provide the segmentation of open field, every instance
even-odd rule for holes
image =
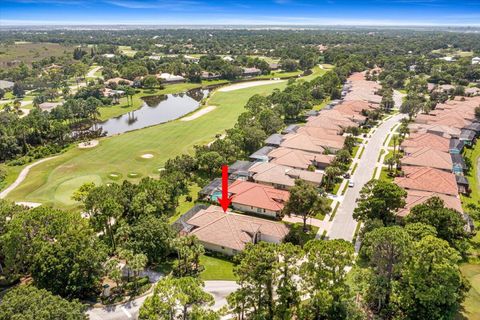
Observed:
[[[6,45],[4,44],[0,45],[0,66],[7,67],[7,62],[14,60],[19,60],[24,62],[30,64],[34,61],[38,61],[42,59],[47,58],[51,56],[61,56],[66,54],[70,56],[73,52],[74,46],[66,46],[54,43],[19,43],[15,44]]]
[[[70,199],[71,193],[87,180],[99,183],[113,182],[109,177],[110,173],[115,172],[132,181],[137,181],[140,177],[156,175],[167,159],[183,153],[192,153],[194,145],[207,143],[213,140],[216,134],[220,134],[233,126],[249,98],[255,94],[268,95],[275,89],[282,89],[286,86],[286,82],[267,85],[254,87],[228,92],[216,92],[210,100],[208,104],[218,106],[214,110],[196,119],[186,122],[178,120],[148,128],[123,134],[118,136],[101,139],[98,147],[90,149],[80,149],[73,147],[59,157],[41,164],[31,170],[26,180],[16,189],[9,194],[8,198],[18,201],[27,201],[38,202],[69,207],[75,207],[76,203]],[[155,156],[150,159],[141,159],[140,156],[149,152]],[[132,172],[139,173],[135,177],[128,174]]]
[[[469,263],[461,264],[461,270],[464,276],[470,281],[472,288],[468,293],[466,299],[462,305],[463,309],[461,319],[465,318],[475,320],[480,319],[480,233],[477,231],[476,235],[471,240],[472,246],[470,259]],[[465,210],[468,204],[479,204],[480,198],[480,187],[478,162],[480,158],[480,142],[477,142],[473,149],[465,149],[464,154],[463,153],[465,161],[471,163],[472,167],[466,175],[469,182],[470,187],[472,191],[469,197],[462,196],[462,204]],[[477,220],[475,224],[476,229],[480,228],[480,222]]]
[[[127,56],[132,57],[136,54],[136,51],[134,50],[129,46],[119,46],[119,51]]]
[[[480,320],[480,264],[462,264],[460,267],[463,275],[470,281],[471,287],[463,304],[462,317],[456,317],[460,319]]]

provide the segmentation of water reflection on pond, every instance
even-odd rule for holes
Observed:
[[[199,107],[200,101],[208,95],[209,90],[201,89],[195,89],[184,93],[163,95],[151,96],[142,98],[144,102],[141,108],[132,112],[123,115],[115,118],[112,118],[104,122],[98,123],[97,127],[102,128],[105,133],[109,136],[118,134],[133,130],[139,129],[177,119]]]

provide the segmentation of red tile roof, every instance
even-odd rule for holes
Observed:
[[[229,186],[229,191],[232,195],[232,203],[236,203],[249,206],[275,211],[281,211],[284,207],[285,202],[288,201],[290,195],[288,191],[274,189],[273,187],[255,183],[239,180],[238,180]]]
[[[228,210],[226,214],[219,206],[211,206],[208,208],[200,211],[187,221],[188,224],[193,225],[197,227],[190,232],[190,234],[197,236],[200,241],[216,245],[233,249],[239,251],[243,250],[246,244],[254,242],[255,234],[259,233],[279,240],[280,241],[288,234],[289,230],[283,223],[233,213]]]
[[[437,197],[441,198],[444,202],[446,207],[456,210],[460,212],[463,212],[461,201],[457,196],[453,196],[444,194],[427,191],[413,190],[407,190],[406,206],[397,213],[397,215],[403,217],[409,214],[410,210],[415,206],[423,203],[429,199],[433,197]]]
[[[402,169],[405,173],[405,177],[399,177],[395,178],[395,183],[400,186],[406,189],[425,191],[429,191],[439,193],[456,196],[458,195],[458,189],[454,173],[449,173],[438,169],[427,167],[404,166]]]

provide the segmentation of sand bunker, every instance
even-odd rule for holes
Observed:
[[[91,141],[83,142],[78,144],[78,148],[83,149],[91,148],[96,147],[99,143],[99,141],[97,140],[89,140]]]
[[[219,92],[227,92],[241,89],[270,84],[278,83],[286,81],[287,80],[263,80],[261,81],[253,81],[245,82],[234,84],[227,86],[218,89]]]
[[[147,154],[143,154],[141,157],[141,158],[146,159],[150,159],[154,157],[154,155],[149,153],[145,153]]]
[[[208,113],[216,108],[216,106],[208,106],[194,113],[189,116],[184,117],[179,120],[183,121],[191,121],[200,117]]]

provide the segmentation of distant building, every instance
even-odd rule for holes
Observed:
[[[256,68],[243,68],[242,76],[243,75],[245,77],[252,77],[256,76],[261,75],[261,70]]]
[[[184,82],[185,80],[186,79],[182,76],[178,75],[173,75],[169,73],[162,73],[156,76],[158,78],[165,82],[169,83],[173,83]]]
[[[12,89],[14,85],[14,82],[4,80],[0,80],[0,89],[4,89],[4,90],[8,89]]]
[[[223,60],[228,62],[232,62],[235,60],[230,56],[226,56],[222,58]]]
[[[480,57],[474,57],[473,59],[472,57],[471,63],[472,65],[479,64],[480,64]]]
[[[108,53],[101,55],[106,58],[110,59],[115,57],[115,54]]]
[[[57,107],[63,104],[62,102],[45,102],[38,105],[38,106],[42,111],[46,111],[48,112]]]

